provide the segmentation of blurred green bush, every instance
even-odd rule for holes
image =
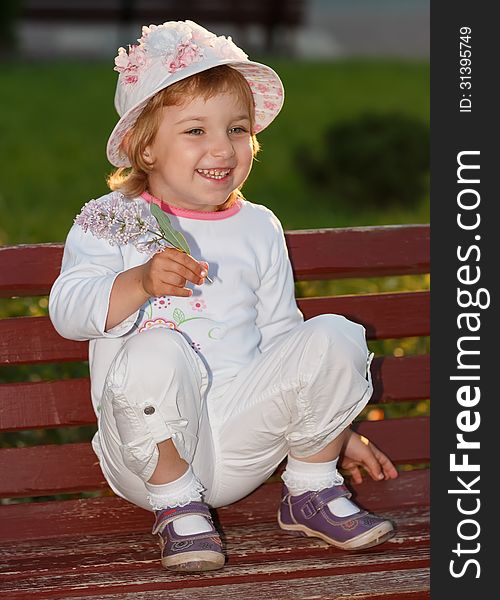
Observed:
[[[322,154],[319,158],[311,155],[310,146],[300,145],[295,153],[295,162],[309,185],[323,192],[335,194],[341,201],[361,208],[368,206],[386,207],[396,205],[412,208],[416,206],[427,189],[429,162],[429,133],[427,125],[412,116],[393,112],[389,113],[368,113],[327,126],[322,136]]]

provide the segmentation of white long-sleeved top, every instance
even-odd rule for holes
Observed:
[[[295,302],[293,277],[281,224],[269,209],[240,199],[236,205],[224,211],[208,213],[162,206],[168,214],[173,226],[187,238],[193,258],[209,262],[209,274],[214,282],[198,286],[188,283],[194,294],[188,298],[172,296],[151,298],[136,312],[109,331],[105,331],[111,289],[117,274],[148,261],[148,255],[140,252],[131,244],[113,246],[74,224],[66,239],[61,271],[51,290],[49,302],[49,314],[55,328],[63,337],[75,340],[90,340],[89,359],[93,406],[99,412],[104,381],[111,363],[124,342],[131,336],[151,328],[164,327],[179,330],[200,355],[207,366],[212,379],[211,394],[222,393],[241,367],[248,364],[259,353],[272,346],[278,339],[304,320]],[[149,205],[145,198],[139,197],[132,201]],[[99,200],[107,200],[108,194]]]

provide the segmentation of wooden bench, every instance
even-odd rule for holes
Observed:
[[[428,416],[361,421],[357,430],[371,439],[400,465],[419,465],[415,470],[402,469],[397,480],[376,483],[368,480],[353,487],[359,504],[395,520],[398,534],[386,544],[356,553],[343,552],[314,539],[289,536],[279,529],[275,520],[281,486],[276,475],[247,498],[216,511],[227,547],[228,562],[224,570],[190,576],[163,571],[159,565],[157,541],[150,534],[152,515],[110,494],[89,443],[47,444],[35,447],[0,448],[0,498],[27,498],[103,489],[103,496],[5,504],[0,507],[0,538],[3,558],[0,569],[0,597],[11,600],[31,598],[188,599],[237,598],[280,599],[303,598],[423,599],[429,597],[428,468],[429,455]],[[429,268],[429,226],[410,225],[287,232],[287,241],[297,281],[426,273]],[[87,378],[7,383],[0,385],[0,432],[94,425]],[[325,312],[340,313],[365,325],[369,340],[429,335],[429,292],[418,291],[300,299],[299,304],[306,318]],[[0,365],[29,365],[86,360],[87,344],[59,338],[47,317],[18,317],[0,319]],[[63,245],[43,244],[0,248],[0,297],[45,295],[59,271]],[[412,402],[429,398],[429,355],[377,356],[372,365],[375,392],[371,403],[383,407],[395,402]]]
[[[264,30],[265,50],[270,52],[277,48],[277,29],[284,26],[294,31],[305,19],[305,4],[304,0],[212,0],[184,0],[180,2],[173,0],[75,0],[69,2],[65,0],[24,0],[20,10],[22,18],[35,22],[64,22],[113,23],[120,25],[160,23],[172,20],[193,20],[207,27],[211,24],[233,24],[240,28],[242,35],[249,26],[259,26]],[[250,47],[247,41],[243,46]]]

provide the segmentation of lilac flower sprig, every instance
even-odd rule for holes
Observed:
[[[155,205],[151,205],[151,213],[144,204],[125,200],[121,193],[112,193],[106,200],[92,200],[85,204],[81,211],[74,220],[85,232],[89,232],[99,239],[106,239],[111,246],[132,243],[139,252],[149,253],[150,257],[168,247],[172,247],[182,252],[190,254],[190,249],[185,237],[171,226],[170,220],[162,210]],[[214,283],[207,275],[207,282]]]

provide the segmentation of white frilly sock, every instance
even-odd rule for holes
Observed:
[[[148,500],[154,510],[157,511],[166,508],[172,508],[178,506],[184,506],[188,504],[192,501],[201,501],[204,488],[194,474],[190,464],[187,470],[180,478],[169,483],[157,485],[146,482],[145,485],[149,493]],[[174,530],[179,535],[188,535],[210,531],[213,529],[205,517],[198,515],[186,515],[176,519],[173,523]]]
[[[295,458],[289,454],[286,468],[282,475],[282,478],[293,496],[302,494],[307,491],[319,491],[337,485],[341,485],[344,481],[337,469],[338,458],[332,461],[321,463],[314,463],[302,461]],[[339,517],[344,517],[358,512],[359,508],[347,498],[343,497],[328,502],[328,507],[333,514]]]

